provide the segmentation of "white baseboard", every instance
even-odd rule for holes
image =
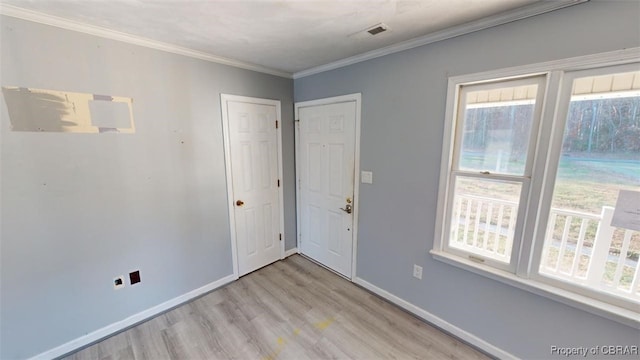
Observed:
[[[153,317],[161,313],[229,283],[237,279],[233,274],[216,281],[155,306],[131,316],[123,320],[111,324],[52,349],[48,350],[33,357],[29,360],[53,359],[64,355],[88,345],[109,336]]]
[[[499,359],[517,359],[517,357],[460,328],[459,328],[415,305],[358,277],[354,278],[355,283],[413,314],[423,319],[427,322],[455,336],[473,346]]]
[[[232,274],[223,278],[136,314],[102,328],[32,357],[30,360],[53,359],[64,355],[123,330],[197,297],[236,280],[236,276]],[[464,341],[499,359],[516,359],[515,356],[489,343],[484,340],[453,325],[421,308],[402,299],[356,276],[353,282],[408,311],[441,329],[450,333]],[[294,248],[285,251],[285,258],[298,253],[298,249]]]
[[[285,253],[284,257],[286,258],[290,256],[298,253],[298,251],[297,247],[290,249],[285,251]]]

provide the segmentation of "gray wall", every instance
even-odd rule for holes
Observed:
[[[358,276],[521,358],[550,358],[549,345],[568,346],[622,344],[637,345],[639,334],[637,330],[451,266],[434,260],[428,253],[433,243],[447,84],[448,76],[458,75],[640,46],[639,22],[640,2],[594,1],[585,4],[383,57],[332,71],[294,80],[295,102],[358,92],[362,92],[361,169],[373,171],[374,184],[361,186],[357,272]],[[424,266],[423,280],[412,279],[413,263]]]
[[[1,85],[49,89],[132,97],[136,134],[75,134],[55,132],[11,132],[5,100],[0,101],[1,180],[0,359],[22,358],[35,355],[232,274],[232,265],[221,120],[220,92],[282,100],[286,229],[288,248],[295,246],[295,215],[292,80],[234,68],[6,17],[1,17]],[[142,284],[113,291],[112,278],[141,269]]]

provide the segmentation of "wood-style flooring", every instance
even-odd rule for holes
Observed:
[[[241,278],[234,282],[186,304],[68,356],[68,360],[101,359],[245,359],[276,360],[295,359],[487,359],[485,355],[420,320],[397,307],[302,257],[294,255]]]

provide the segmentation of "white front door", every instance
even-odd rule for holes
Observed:
[[[356,119],[359,103],[353,100],[314,105],[318,101],[296,104],[298,123],[298,145],[299,219],[299,242],[300,252],[324,265],[351,279],[353,259],[355,194],[354,189],[356,177],[355,147],[356,137]]]
[[[227,179],[231,186],[229,193],[232,239],[235,239],[235,261],[239,277],[280,259],[283,253],[281,226],[281,207],[279,132],[277,122],[280,104],[278,101],[222,95],[223,121],[225,129],[227,172]]]

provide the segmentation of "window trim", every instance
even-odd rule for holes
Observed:
[[[538,238],[540,221],[548,222],[541,216],[549,212],[543,210],[544,200],[551,201],[548,193],[550,185],[547,179],[552,153],[549,145],[553,144],[552,136],[556,137],[559,130],[553,131],[561,121],[564,125],[565,119],[558,119],[558,113],[561,102],[557,100],[562,94],[563,75],[567,73],[590,69],[635,63],[640,59],[640,47],[621,50],[484,72],[450,77],[448,82],[438,199],[433,248],[430,252],[434,259],[513,286],[633,327],[640,327],[640,314],[630,309],[602,299],[595,299],[566,286],[559,286],[555,279],[550,279],[538,274],[539,260],[535,258],[542,249],[544,238]],[[453,195],[451,184],[456,146],[456,118],[460,101],[459,95],[462,86],[486,82],[493,82],[546,74],[547,78],[545,90],[546,98],[554,100],[543,104],[542,120],[538,122],[538,136],[536,142],[530,144],[534,156],[527,199],[523,199],[526,203],[527,208],[523,214],[524,226],[521,232],[514,236],[521,236],[519,253],[514,253],[515,272],[510,272],[484,264],[475,262],[447,251],[448,234],[446,221],[450,219],[446,211],[449,200]],[[553,126],[549,125],[550,118]]]
[[[517,218],[514,229],[514,235],[509,264],[450,246],[448,241],[442,241],[442,251],[459,254],[470,259],[477,258],[484,263],[493,267],[515,273],[517,269],[518,259],[522,245],[522,236],[526,222],[527,205],[530,193],[533,166],[535,158],[538,134],[541,127],[548,74],[544,73],[538,73],[498,80],[490,79],[485,81],[472,83],[456,84],[458,100],[455,105],[455,110],[451,119],[456,124],[452,125],[452,143],[451,165],[448,171],[449,189],[454,189],[456,178],[461,177],[520,183],[520,195],[517,208]],[[468,92],[488,90],[506,87],[513,87],[534,84],[538,86],[535,101],[525,163],[522,174],[492,173],[484,173],[480,171],[461,170],[459,164],[465,121],[458,121],[458,116],[464,113],[465,105],[464,98]],[[445,209],[443,228],[443,234],[449,233],[454,209],[452,207]],[[453,191],[448,191],[447,204],[452,204],[455,195]]]
[[[592,297],[618,306],[625,307],[624,303],[629,301],[616,295],[588,289],[565,280],[551,276],[540,274],[539,269],[544,249],[545,235],[549,219],[561,153],[564,135],[571,98],[571,91],[574,79],[590,76],[596,76],[616,72],[622,72],[637,71],[636,64],[640,64],[640,60],[636,59],[635,63],[599,67],[563,72],[556,104],[555,118],[552,119],[551,128],[547,149],[547,155],[545,161],[546,166],[537,208],[538,217],[533,225],[534,229],[534,239],[532,255],[530,260],[531,266],[530,277],[537,281],[583,295]]]
[[[434,259],[441,262],[502,283],[564,304],[617,322],[637,329],[640,324],[640,315],[634,311],[570,291],[531,279],[521,277],[511,273],[479,264],[467,259],[461,258],[451,254],[435,250],[428,251]]]

